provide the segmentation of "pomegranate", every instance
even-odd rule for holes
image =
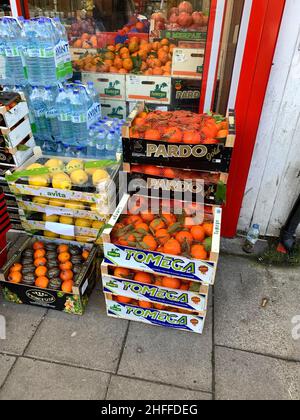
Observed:
[[[162,21],[156,21],[155,24],[155,29],[158,30],[164,30],[165,28],[165,23]]]
[[[202,20],[203,18],[202,26],[207,26],[208,24],[209,19],[208,16],[203,15]]]
[[[188,1],[182,1],[179,5],[178,7],[179,13],[184,12],[189,13],[187,14],[192,14],[193,10],[193,8],[192,4]]]
[[[179,11],[178,7],[172,7],[169,12],[169,16],[170,16],[174,14],[178,15],[177,16],[179,15]]]
[[[196,11],[192,13],[193,23],[197,25],[202,26],[203,20],[203,16],[202,12],[198,12]]]
[[[178,19],[178,15],[174,13],[170,16],[169,21],[171,23],[177,23]]]
[[[185,12],[181,12],[179,16],[177,22],[181,27],[186,28],[190,27],[193,23],[193,19],[191,15]]]

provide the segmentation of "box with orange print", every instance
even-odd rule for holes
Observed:
[[[222,212],[221,208],[196,203],[142,196],[137,194],[132,196],[125,194],[120,201],[119,205],[108,223],[110,227],[104,230],[102,236],[104,252],[104,262],[111,265],[126,267],[135,270],[140,270],[154,274],[179,277],[180,279],[208,284],[214,284],[219,255]]]
[[[127,186],[127,193],[132,194],[137,193],[149,196],[153,194],[165,197],[168,195],[173,199],[181,197],[192,202],[202,202],[206,205],[222,205],[226,203],[226,198],[228,174],[215,172],[206,172],[186,169],[182,169],[152,165],[135,164],[123,163],[123,169],[121,181]]]
[[[101,270],[103,290],[105,293],[109,293],[129,299],[122,299],[128,303],[137,300],[142,303],[145,307],[172,311],[176,309],[189,312],[204,314],[207,311],[209,286],[201,283],[181,279],[177,277],[173,277],[137,270],[133,270],[126,267],[115,266],[102,263]]]
[[[26,235],[23,242],[15,254],[8,257],[0,272],[0,287],[4,300],[15,303],[33,305],[77,315],[83,315],[91,293],[94,287],[99,268],[96,260],[97,249],[88,244],[80,245],[76,242],[64,241],[60,239],[51,240],[40,236],[32,236]],[[45,257],[35,258],[36,253]],[[67,260],[62,263],[62,257]]]

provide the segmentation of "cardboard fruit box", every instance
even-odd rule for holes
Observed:
[[[96,204],[98,209],[110,207],[115,205],[119,167],[118,161],[97,161],[66,158],[61,159],[56,156],[43,156],[39,147],[34,149],[34,156],[18,169],[12,172],[8,171],[5,176],[10,188],[11,192],[16,195],[27,195],[44,197],[50,199],[58,199],[94,203]],[[47,167],[49,160],[54,163],[58,161],[58,166]],[[56,177],[63,172],[64,175]],[[73,171],[77,171],[75,175]]]
[[[27,138],[25,139],[15,147],[11,148],[4,147],[4,148],[0,147],[0,160],[1,164],[6,164],[11,165],[20,166],[33,155],[33,149],[36,145],[33,137],[27,136]]]
[[[125,75],[120,74],[106,73],[102,73],[82,72],[82,81],[85,83],[92,81],[101,99],[122,101],[126,101],[126,88]]]
[[[201,316],[190,313],[184,312],[177,313],[172,311],[162,310],[151,308],[144,308],[139,305],[137,300],[134,304],[123,303],[118,301],[119,296],[105,293],[107,315],[112,317],[145,323],[158,326],[202,334],[205,321],[205,316]]]
[[[145,108],[144,103],[138,103],[136,107],[128,117],[126,125],[123,126],[122,134],[123,140],[123,158],[124,162],[141,164],[147,164],[159,166],[207,171],[228,173],[235,141],[235,115],[233,110],[229,110],[227,117],[229,128],[229,133],[226,138],[219,139],[216,144],[171,143],[163,140],[155,140],[132,137],[131,133],[131,129],[134,125],[134,120]]]
[[[126,77],[126,101],[144,101],[148,103],[164,104],[166,105],[170,104],[171,100],[171,77],[165,76],[151,76],[128,74]]]
[[[163,278],[166,283],[171,285],[176,284],[186,286],[182,289],[171,287],[164,287],[161,283],[162,276],[150,275],[141,271],[132,271],[125,268],[121,272],[129,271],[129,275],[121,277],[114,274],[121,268],[102,263],[101,267],[102,283],[104,292],[127,297],[134,300],[140,300],[148,302],[152,304],[162,305],[164,307],[173,307],[190,311],[197,311],[205,314],[207,308],[209,287],[200,283],[190,282],[183,283],[180,279],[164,276]],[[148,283],[149,277],[152,278],[152,283]],[[135,280],[136,276],[142,280]],[[187,286],[190,289],[186,290]],[[143,282],[143,275],[145,278]]]
[[[21,96],[17,94],[15,94],[16,98],[13,102],[14,106],[8,109],[7,106],[0,106],[0,128],[3,129],[10,129],[15,126],[28,115],[29,111],[26,101],[22,100],[21,101]],[[1,94],[0,96],[0,102],[1,100]],[[16,102],[19,101],[18,103]]]
[[[24,230],[30,234],[37,234],[37,232],[42,232],[39,234],[43,236],[50,235],[54,238],[64,237],[68,237],[72,241],[76,241],[80,243],[91,243],[102,244],[102,240],[99,236],[101,228],[82,227],[71,224],[39,220],[34,220],[38,215],[38,219],[42,219],[42,213],[35,213],[28,215],[28,213],[23,211],[24,210],[19,210],[20,217],[20,221]]]
[[[205,51],[204,49],[184,48],[175,48],[173,53],[172,66],[172,77],[187,77],[195,79],[202,79],[204,61]]]
[[[184,200],[184,194],[188,195],[189,199],[194,202],[202,202],[209,205],[223,205],[226,201],[226,191],[228,176],[226,173],[218,173],[195,171],[187,169],[181,169],[164,167],[149,165],[143,165],[123,163],[124,182],[128,187],[127,193],[137,193],[149,196],[153,194],[156,196],[165,197],[168,193],[171,199],[182,197]]]
[[[182,279],[201,282],[205,284],[214,284],[219,255],[221,227],[222,209],[218,207],[209,208],[213,213],[203,213],[204,220],[211,224],[212,228],[212,236],[210,240],[210,251],[204,254],[203,249],[205,246],[204,236],[201,248],[201,254],[207,256],[207,259],[198,259],[191,257],[192,247],[197,244],[200,245],[196,240],[191,243],[189,252],[181,250],[181,255],[177,252],[172,254],[167,253],[163,250],[159,250],[158,239],[154,251],[150,250],[148,245],[145,241],[145,236],[149,235],[153,236],[157,234],[151,230],[147,232],[132,229],[132,225],[123,228],[121,222],[128,213],[127,209],[132,206],[132,202],[139,202],[145,204],[144,209],[152,208],[148,205],[156,207],[156,219],[162,219],[161,213],[165,212],[172,216],[179,210],[180,206],[187,210],[193,204],[185,202],[167,200],[167,203],[160,199],[156,199],[152,197],[136,196],[131,197],[126,193],[121,199],[119,204],[108,224],[113,227],[104,230],[102,235],[104,252],[104,263],[112,265],[126,267],[135,270],[141,270],[146,272],[177,277]],[[137,241],[133,247],[131,243],[132,239],[127,238],[132,233],[143,237]],[[123,240],[122,245],[115,239],[114,235],[123,235],[125,239],[125,245]],[[166,204],[171,207],[168,211],[162,210]],[[178,228],[179,231],[184,228],[180,221]],[[178,226],[179,216],[178,221],[173,223]],[[140,215],[137,211],[136,216]],[[201,255],[197,252],[195,255]],[[185,217],[183,222],[186,223]],[[117,224],[121,223],[121,227]],[[175,234],[176,230],[171,234]]]
[[[5,300],[16,303],[33,305],[61,311],[71,314],[82,315],[88,302],[89,296],[94,287],[97,275],[96,264],[96,255],[97,251],[89,245],[85,245],[84,249],[88,250],[90,254],[85,262],[81,263],[82,267],[77,276],[72,289],[69,293],[49,288],[41,288],[30,284],[26,284],[22,282],[18,283],[14,283],[8,280],[10,269],[13,265],[22,261],[22,254],[26,249],[30,249],[33,243],[41,239],[38,237],[27,237],[20,248],[11,259],[8,259],[0,271],[0,284],[3,296]],[[41,240],[46,244],[54,244],[59,245],[65,243],[70,246],[70,242],[58,240],[48,240],[44,238]],[[22,271],[22,276],[26,275]],[[83,250],[80,246],[78,249]]]

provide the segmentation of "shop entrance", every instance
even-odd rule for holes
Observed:
[[[205,35],[204,56],[200,105],[199,112],[210,110],[225,113],[228,108],[234,108],[236,112],[237,130],[237,139],[230,171],[228,186],[227,202],[224,213],[223,230],[223,236],[231,237],[236,234],[237,225],[256,138],[262,108],[285,3],[285,0],[272,1],[268,0],[199,0],[193,2],[195,9],[202,10],[209,16]],[[58,16],[62,19],[70,20],[79,13],[84,13],[101,22],[104,30],[111,31],[122,26],[133,10],[150,14],[161,8],[166,4],[176,6],[177,1],[134,1],[98,0],[90,1],[75,0],[68,2],[61,0],[11,0],[11,8],[14,15],[23,15],[32,17],[44,14],[51,16]]]

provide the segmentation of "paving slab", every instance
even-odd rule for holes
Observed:
[[[45,362],[24,358],[19,358],[5,384],[0,392],[0,400],[77,400],[81,399],[88,400],[103,400],[106,392],[109,379],[109,374],[78,368]]]
[[[215,377],[216,385],[215,389],[216,395],[216,399],[223,400],[300,400],[300,363],[285,361],[278,359],[254,354],[237,350],[216,347],[215,352]]]
[[[122,377],[113,375],[108,389],[107,398],[109,400],[212,400],[212,394],[206,393],[199,391],[194,391],[172,386],[158,384],[153,382],[136,379]]]
[[[116,371],[125,334],[127,329],[128,321],[122,320],[117,320],[106,316],[105,303],[103,297],[98,290],[94,290],[86,311],[83,316],[78,316],[50,310],[27,350],[25,354],[40,359],[59,362],[93,369],[97,369],[109,372],[114,372]]]
[[[21,304],[17,304],[3,301],[2,295],[0,295],[0,315],[4,316],[6,320],[6,340],[0,340],[0,353],[8,353],[18,355],[22,354],[36,330],[42,319],[46,313],[46,309]]]
[[[0,389],[3,384],[8,374],[16,359],[16,358],[11,356],[5,355],[1,355],[0,353]]]
[[[212,317],[211,310],[209,310],[203,335],[153,326],[136,322],[131,322],[125,346],[118,373],[125,376],[140,378],[152,381],[175,385],[181,387],[210,392],[212,391]]]
[[[275,269],[270,273],[268,269],[246,258],[230,256],[221,256],[215,287],[215,343],[223,346],[255,352],[298,361],[300,357],[300,340],[294,340],[292,334],[293,326],[292,321],[293,317],[300,314],[299,298],[300,294],[300,283],[294,271],[284,270],[281,274],[275,275]]]

